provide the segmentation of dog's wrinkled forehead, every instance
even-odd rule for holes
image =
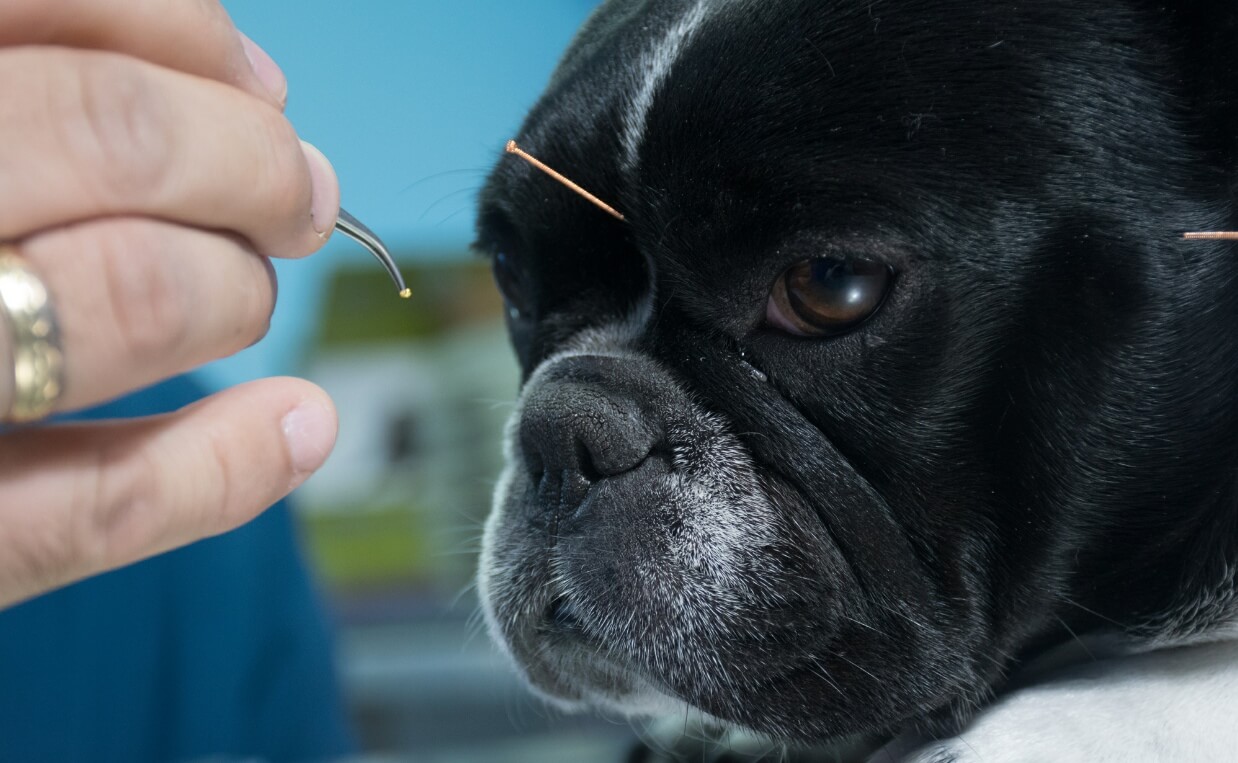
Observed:
[[[817,173],[822,182],[851,170],[875,186],[886,168],[872,165],[876,155],[860,156],[875,130],[910,138],[933,127],[959,94],[943,90],[942,82],[991,89],[993,109],[1009,101],[1008,78],[1001,76],[1014,59],[984,45],[1002,42],[998,22],[980,16],[969,20],[958,45],[926,40],[914,13],[900,13],[881,4],[798,0],[768,3],[740,0],[651,0],[604,5],[582,30],[522,131],[520,143],[626,213],[637,206],[658,206],[656,191],[679,191],[678,183],[694,188],[698,197],[712,196],[698,184],[710,178],[727,181],[733,190],[785,176],[790,165],[800,177],[814,164],[836,171]],[[507,166],[494,181],[518,195],[526,170]],[[764,186],[762,190],[792,196],[813,191],[812,182],[799,187]],[[993,26],[991,34],[976,34],[976,24]],[[682,199],[675,197],[666,203],[679,208]]]

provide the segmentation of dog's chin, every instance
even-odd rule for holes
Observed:
[[[559,644],[544,647],[535,659],[518,661],[529,684],[544,701],[562,711],[570,713],[596,712],[635,721],[653,718],[695,716],[705,719],[707,715],[684,700],[670,694],[666,688],[599,654],[596,650],[577,644]]]
[[[578,613],[556,615],[550,612],[565,605],[552,600],[542,606],[545,597],[528,596],[529,611],[542,610],[551,614],[501,624],[499,613],[489,603],[505,595],[520,595],[507,591],[495,595],[493,576],[483,574],[480,579],[486,620],[493,641],[501,646],[533,692],[549,705],[565,713],[596,713],[633,722],[671,718],[680,719],[697,727],[756,734],[752,730],[709,713],[676,694],[670,687],[650,676],[619,654],[615,646],[602,644],[586,633],[590,628]],[[660,651],[651,633],[646,651]],[[488,544],[483,557],[490,557]],[[492,568],[483,561],[483,570]]]

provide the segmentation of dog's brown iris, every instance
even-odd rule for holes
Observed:
[[[768,302],[766,318],[770,325],[796,335],[818,337],[838,335],[852,329],[874,314],[881,305],[893,280],[893,272],[889,266],[868,259],[823,257],[807,260],[796,264],[783,273],[775,283]]]

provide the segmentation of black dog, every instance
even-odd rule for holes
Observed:
[[[620,222],[516,159],[500,161],[481,197],[479,245],[492,256],[526,381],[509,433],[509,461],[487,529],[480,581],[489,626],[536,689],[570,707],[592,705],[636,715],[696,711],[723,724],[791,742],[821,742],[856,735],[892,742],[878,760],[1220,760],[1238,757],[1238,613],[1238,247],[1227,241],[1184,242],[1183,231],[1238,229],[1238,4],[1233,0],[648,0],[605,4],[582,30],[518,137],[525,148],[623,212]],[[1062,650],[1081,644],[1079,664]]]

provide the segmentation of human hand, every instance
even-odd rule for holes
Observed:
[[[56,309],[63,352],[63,390],[55,410],[70,410],[99,402],[243,349],[264,335],[276,295],[274,276],[266,257],[300,257],[319,249],[333,229],[340,198],[334,173],[322,154],[301,143],[282,113],[286,83],[277,65],[238,32],[215,0],[8,0],[0,5],[0,237],[43,282]],[[322,464],[333,445],[337,426],[334,408],[323,391],[302,380],[278,378],[238,386],[170,415],[128,422],[21,428],[0,435],[0,606],[242,524],[295,487]],[[0,310],[0,417],[12,409],[14,394],[10,329]]]

